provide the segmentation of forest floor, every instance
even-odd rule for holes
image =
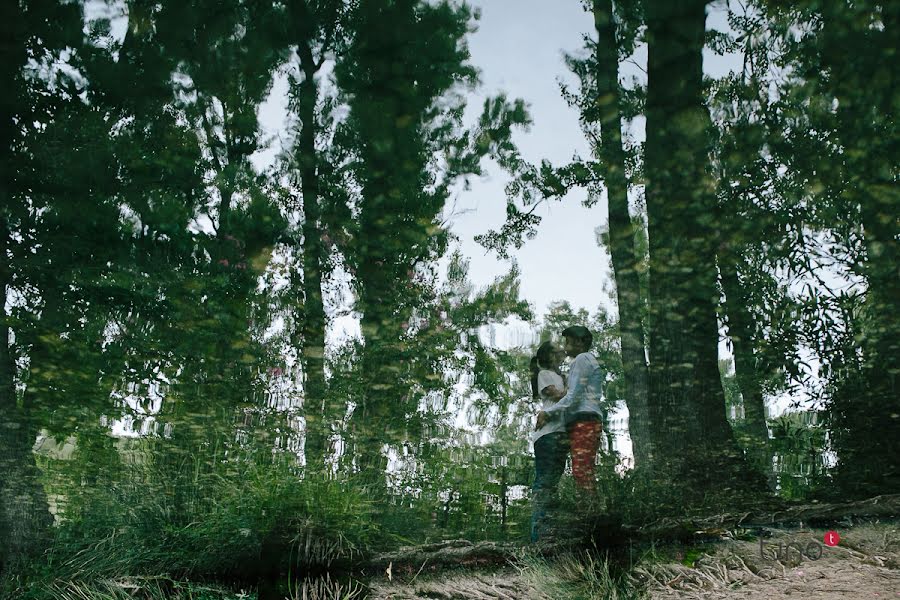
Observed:
[[[362,573],[350,574],[339,579],[317,578],[294,583],[287,594],[276,596],[294,600],[585,600],[640,600],[687,599],[706,600],[792,598],[815,600],[872,599],[900,599],[900,522],[872,520],[862,523],[831,526],[841,537],[836,547],[823,544],[827,529],[788,527],[757,530],[720,530],[717,540],[708,535],[703,542],[657,544],[643,541],[641,548],[620,545],[609,553],[602,548],[589,552],[565,546],[547,547],[482,542],[475,544],[462,540],[409,548],[386,563],[371,563]],[[236,590],[209,583],[177,581],[164,577],[122,577],[90,581],[53,581],[40,596],[61,600],[173,600],[252,600],[258,597],[254,589]]]
[[[830,600],[863,598],[900,600],[900,520],[896,518],[900,494],[840,505],[806,505],[766,514],[735,513],[691,519],[665,519],[636,529],[579,521],[557,525],[555,542],[533,545],[504,542],[453,540],[408,547],[369,558],[341,574],[291,581],[290,588],[272,589],[261,595],[279,600],[543,600],[657,600],[675,598],[703,600],[791,598]],[[181,581],[159,576],[89,577],[91,560],[85,560],[86,568],[62,578],[58,574],[29,586],[28,598],[62,600],[255,600],[258,596],[255,585],[234,589],[209,581]],[[24,589],[11,580],[0,586],[0,598],[22,598]],[[840,538],[836,546],[824,543],[828,532],[836,532]],[[585,550],[584,539],[600,540],[592,550]],[[830,524],[827,529],[807,526],[809,522]]]
[[[504,566],[431,572],[423,569],[416,573],[385,573],[367,582],[369,598],[380,600],[442,599],[447,600],[576,600],[593,598],[644,599],[682,598],[699,600],[793,598],[828,600],[852,598],[900,599],[900,528],[896,522],[876,523],[831,528],[840,534],[840,543],[832,547],[823,544],[826,529],[764,529],[762,556],[759,539],[746,533],[738,539],[724,535],[721,540],[689,545],[650,546],[629,566],[621,555],[604,560],[596,554],[580,553],[545,559],[524,549],[520,557]],[[779,545],[791,548],[775,557]]]
[[[762,553],[759,540],[728,540],[696,549],[676,550],[676,558],[683,557],[682,561],[651,563],[637,567],[631,575],[645,583],[650,598],[679,598],[713,600],[734,598],[760,600],[777,597],[829,600],[852,598],[900,598],[900,535],[896,524],[868,524],[845,529],[835,528],[841,537],[839,544],[830,548],[823,543],[826,529],[769,530],[771,537],[763,539]],[[782,555],[775,557],[777,547],[786,548],[789,543],[792,548],[778,552]],[[808,556],[800,555],[800,547]]]

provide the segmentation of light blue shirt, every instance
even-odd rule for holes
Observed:
[[[583,352],[576,357],[569,371],[567,393],[557,402],[544,410],[550,417],[563,416],[563,421],[568,423],[576,419],[576,415],[595,414],[602,418],[604,413],[602,407],[604,374],[600,368],[595,357],[590,352]]]

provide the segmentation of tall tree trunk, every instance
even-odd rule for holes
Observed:
[[[501,529],[504,533],[507,528],[508,495],[507,468],[502,465],[500,476],[500,492],[501,514]]]
[[[628,183],[625,170],[625,155],[622,145],[622,128],[618,76],[618,57],[615,26],[611,0],[595,0],[593,7],[594,21],[598,36],[596,63],[597,102],[600,109],[601,135],[599,153],[603,165],[608,199],[610,250],[616,285],[622,358],[624,370],[626,403],[629,411],[629,430],[633,443],[636,466],[648,465],[652,453],[647,399],[649,388],[643,328],[641,317],[641,297],[638,273],[639,260],[634,244],[635,232],[628,210]]]
[[[895,178],[897,149],[896,112],[897,75],[895,67],[900,26],[900,6],[895,2],[884,3],[877,9],[873,4],[861,3],[853,5],[833,2],[822,4],[822,59],[830,74],[828,81],[837,100],[837,135],[843,150],[840,163],[836,167],[841,169],[842,196],[849,211],[858,207],[867,255],[861,269],[866,281],[866,297],[863,317],[859,325],[863,363],[862,382],[832,407],[836,429],[835,444],[839,460],[835,478],[843,490],[862,495],[900,490],[900,470],[896,458],[900,451],[900,417],[896,402],[900,388],[900,286],[900,219],[896,216],[900,198]],[[884,27],[875,28],[868,25],[869,18],[878,18]]]
[[[26,29],[19,2],[5,2],[0,9],[0,33],[4,42],[0,45],[0,79],[5,87],[5,93],[0,96],[0,290],[2,294],[0,306],[0,410],[15,406],[14,383],[13,378],[14,368],[8,345],[9,335],[9,323],[5,314],[6,291],[12,280],[12,272],[8,254],[12,224],[14,170],[12,160],[12,147],[15,136],[15,117],[18,110],[17,103],[22,100],[18,95],[21,68],[28,59],[24,38]]]
[[[650,408],[656,457],[667,463],[665,468],[677,476],[686,489],[700,497],[714,484],[734,485],[740,479],[737,448],[727,418],[717,359],[718,338],[715,251],[715,194],[708,164],[710,118],[702,99],[702,53],[705,31],[705,0],[648,0],[647,7],[648,60],[647,135],[645,150],[647,185],[646,191],[650,250]]]
[[[377,260],[373,255],[368,266],[360,265],[360,303],[363,308],[361,327],[365,340],[361,363],[361,381],[363,388],[360,392],[362,405],[354,410],[353,432],[357,443],[357,465],[361,474],[374,493],[385,493],[384,482],[387,460],[382,451],[384,444],[399,441],[406,425],[404,399],[397,377],[402,360],[401,330],[394,310],[395,298],[392,292],[394,279],[387,270],[382,270],[378,267],[391,259]],[[381,231],[379,237],[372,236],[373,240],[384,239],[385,232]]]
[[[747,308],[747,297],[738,278],[737,265],[738,257],[729,250],[719,254],[719,265],[722,285],[725,295],[725,312],[727,316],[728,331],[732,344],[737,379],[743,401],[744,417],[747,428],[749,448],[758,467],[771,471],[771,465],[766,464],[768,443],[768,430],[766,420],[765,404],[756,364],[754,349],[753,317]]]
[[[359,307],[362,313],[361,328],[365,343],[361,361],[359,404],[353,414],[358,466],[375,491],[383,493],[386,461],[381,450],[384,444],[397,442],[405,432],[409,390],[403,388],[400,377],[404,363],[402,313],[409,302],[410,280],[408,273],[416,267],[431,236],[426,229],[442,206],[431,207],[423,196],[428,161],[420,121],[425,117],[431,95],[429,73],[422,70],[422,63],[407,54],[408,40],[424,34],[416,16],[418,8],[416,0],[402,0],[391,3],[368,1],[359,3],[356,39],[350,52],[358,80],[353,81],[348,73],[348,84],[355,87],[351,101],[351,113],[360,141],[361,169],[361,205],[355,255]]]
[[[299,115],[301,123],[296,156],[300,175],[304,217],[302,229],[303,235],[303,272],[304,312],[301,355],[304,369],[306,434],[305,453],[308,466],[321,461],[326,453],[327,432],[323,418],[327,413],[326,400],[326,383],[324,367],[326,319],[322,294],[322,274],[325,257],[321,235],[319,187],[315,141],[316,133],[316,118],[315,111],[318,94],[315,78],[318,68],[315,64],[308,40],[301,40],[299,44],[300,60],[304,78],[299,87]]]
[[[9,342],[10,334],[9,322],[6,315],[5,306],[7,295],[7,289],[11,282],[12,274],[7,257],[7,248],[9,240],[9,234],[5,214],[0,214],[0,299],[3,303],[3,307],[0,307],[0,406],[4,409],[11,409],[15,407],[14,362]],[[1,198],[6,199],[7,194],[3,190]]]
[[[222,124],[225,141],[225,165],[219,163],[220,170],[219,175],[222,180],[218,187],[220,198],[218,214],[217,239],[222,240],[231,235],[233,228],[231,221],[232,207],[236,185],[237,176],[241,161],[245,158],[237,151],[232,142],[234,133],[229,131],[231,127],[229,116],[228,106],[224,100],[220,100],[222,105],[223,120]],[[215,149],[211,148],[211,152],[215,153]]]
[[[20,406],[16,399],[14,357],[9,343],[10,329],[5,310],[0,307],[0,540],[0,571],[42,548],[49,541],[49,529],[53,522],[45,492],[39,480],[40,475],[32,450],[36,436],[27,411],[27,400]],[[5,214],[0,214],[0,298],[5,305],[12,274],[7,257],[10,234]],[[8,194],[4,186],[3,197]]]
[[[19,406],[16,399],[14,358],[10,343],[10,328],[5,309],[8,289],[12,282],[12,269],[9,258],[11,240],[14,183],[12,149],[15,136],[14,118],[17,112],[17,104],[21,102],[20,71],[27,59],[24,17],[19,2],[5,2],[0,9],[0,32],[4,36],[0,48],[0,78],[6,89],[0,100],[0,541],[0,572],[29,553],[41,548],[47,540],[52,519],[44,490],[38,479],[38,472],[32,451],[35,435],[27,417],[26,405]]]

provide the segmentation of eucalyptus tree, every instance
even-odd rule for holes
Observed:
[[[122,399],[124,387],[153,384],[157,374],[174,371],[176,328],[168,307],[181,290],[185,272],[191,271],[193,244],[187,228],[195,209],[201,181],[196,166],[200,155],[195,137],[173,114],[170,76],[176,59],[160,47],[153,20],[153,8],[135,2],[121,43],[108,46],[109,23],[99,19],[89,22],[87,39],[82,40],[85,23],[79,10],[76,18],[56,22],[72,39],[66,65],[53,65],[68,76],[68,83],[51,90],[66,101],[57,112],[39,118],[37,130],[22,143],[28,161],[18,171],[27,185],[20,197],[31,221],[20,237],[17,315],[24,399],[39,410],[39,427],[52,436],[76,436],[78,461],[87,480],[95,480],[99,473],[116,478],[109,456],[115,455],[108,422],[134,410]]]
[[[109,467],[108,422],[121,417],[136,417],[148,411],[150,388],[160,388],[164,397],[157,418],[170,427],[175,424],[173,443],[159,442],[152,458],[174,482],[191,482],[182,456],[207,447],[212,452],[196,456],[204,468],[215,469],[215,452],[238,446],[232,410],[252,395],[252,369],[261,352],[249,336],[250,298],[258,272],[257,254],[277,236],[283,223],[257,178],[248,169],[247,158],[257,147],[256,104],[227,111],[228,125],[217,130],[224,138],[207,139],[203,116],[194,112],[199,101],[215,102],[197,92],[195,80],[184,81],[191,69],[237,73],[233,96],[259,99],[271,74],[261,76],[234,56],[223,57],[222,38],[240,47],[241,18],[254,19],[230,5],[208,24],[213,33],[197,25],[205,6],[135,2],[126,4],[128,22],[121,43],[109,39],[110,23],[101,19],[88,23],[91,42],[78,49],[78,102],[31,140],[40,188],[31,195],[44,205],[30,243],[33,248],[27,271],[34,273],[22,312],[29,324],[22,339],[29,341],[27,387],[45,410],[42,424],[55,434],[77,431],[79,463],[98,472]],[[260,32],[246,51],[263,61],[277,51],[260,52]],[[212,202],[215,237],[200,232]],[[203,178],[212,171],[221,176],[210,185]],[[84,23],[80,20],[72,26],[80,37]],[[143,433],[164,438],[162,429]],[[190,496],[188,485],[175,498]],[[226,170],[224,174],[210,170],[213,164]],[[216,205],[211,195],[228,200]]]
[[[180,86],[181,108],[196,127],[203,144],[210,174],[208,207],[216,237],[221,241],[242,233],[234,230],[241,214],[232,215],[242,202],[246,206],[250,189],[256,184],[248,158],[259,148],[260,131],[256,112],[272,86],[274,70],[284,59],[286,51],[281,45],[280,26],[286,15],[285,8],[274,3],[238,0],[223,2],[197,2],[167,3],[153,13],[153,26],[165,48],[175,53],[178,61],[170,76]]]
[[[890,458],[900,452],[900,416],[897,399],[900,376],[900,323],[896,316],[900,305],[900,286],[897,267],[900,261],[897,178],[896,161],[898,138],[896,116],[897,72],[890,65],[897,56],[897,35],[900,28],[900,9],[893,3],[839,3],[820,6],[822,21],[819,50],[827,75],[825,86],[829,97],[836,101],[836,137],[843,151],[835,164],[842,180],[839,200],[858,212],[863,235],[864,257],[858,269],[866,280],[866,296],[859,330],[864,358],[861,375],[864,387],[860,395],[854,390],[836,396],[832,404],[839,461],[838,477],[845,488],[856,489],[863,487],[873,493],[900,490],[900,467]],[[839,52],[851,47],[860,49],[858,53]]]
[[[325,366],[325,348],[326,316],[323,299],[323,285],[330,269],[328,240],[335,238],[342,225],[331,217],[336,208],[346,220],[351,218],[340,174],[345,165],[334,139],[336,123],[334,92],[323,88],[323,68],[333,66],[349,43],[348,21],[355,3],[344,0],[295,0],[287,4],[286,41],[294,49],[299,71],[291,79],[291,108],[296,119],[294,144],[290,152],[289,168],[300,191],[299,203],[292,203],[293,208],[302,208],[302,276],[302,306],[299,317],[299,353],[303,368],[306,430],[305,451],[309,465],[319,462],[326,452],[325,442],[329,410]]]
[[[642,233],[641,217],[629,215],[629,190],[637,161],[633,148],[626,147],[622,131],[627,119],[633,118],[639,108],[630,98],[635,93],[622,89],[619,80],[619,63],[634,52],[642,16],[640,3],[595,0],[585,7],[593,14],[596,40],[585,38],[589,55],[585,58],[567,57],[568,67],[580,78],[581,92],[578,96],[564,89],[564,95],[569,103],[579,108],[581,124],[590,143],[596,162],[584,165],[593,176],[582,183],[588,188],[590,206],[597,203],[605,190],[608,209],[608,245],[614,274],[625,388],[623,393],[629,408],[629,429],[634,445],[636,465],[648,466],[652,453],[649,426],[648,399],[649,387],[645,336],[647,293],[641,289],[640,274],[644,266],[644,256],[637,237]]]
[[[879,60],[896,52],[886,28],[891,22],[892,9],[871,3],[801,3],[757,2],[744,5],[743,14],[732,11],[730,21],[735,34],[714,41],[744,54],[742,74],[715,84],[712,102],[721,129],[717,152],[725,230],[718,258],[726,304],[725,309],[744,401],[760,396],[760,387],[804,385],[813,390],[814,381],[801,373],[800,346],[810,349],[821,364],[819,373],[830,416],[830,439],[839,458],[836,473],[842,492],[874,493],[894,480],[892,467],[883,464],[884,448],[873,440],[885,437],[893,423],[891,361],[897,355],[892,333],[882,338],[896,324],[882,290],[890,296],[896,279],[890,271],[892,242],[880,245],[897,223],[888,216],[897,196],[891,194],[884,145],[893,138],[894,118],[889,106],[891,75]],[[867,49],[862,55],[843,52],[850,43]]]
[[[0,289],[4,306],[0,315],[0,473],[0,535],[4,540],[0,556],[0,571],[31,551],[39,551],[49,538],[49,526],[52,521],[31,450],[39,425],[35,420],[32,396],[19,392],[18,368],[26,353],[24,320],[19,320],[16,307],[22,305],[34,274],[23,263],[31,255],[29,243],[36,231],[36,215],[42,208],[34,197],[47,192],[49,187],[35,171],[35,139],[64,109],[80,103],[74,81],[60,65],[82,42],[80,4],[47,1],[27,4],[5,3],[0,11],[0,27],[4,42],[0,48],[0,76],[5,92],[0,103],[0,265]],[[14,307],[7,315],[7,305]]]
[[[258,276],[265,267],[267,251],[285,228],[265,181],[253,173],[248,158],[261,146],[256,111],[270,85],[274,66],[285,56],[279,7],[265,3],[149,4],[138,1],[126,5],[128,21],[121,44],[109,41],[110,23],[92,21],[90,34],[101,39],[84,49],[81,72],[87,108],[67,122],[72,131],[93,137],[93,152],[79,156],[92,178],[81,178],[79,204],[59,202],[43,218],[78,224],[71,211],[85,209],[85,201],[96,198],[106,220],[89,219],[99,246],[85,243],[72,254],[72,263],[103,262],[105,269],[78,283],[91,283],[94,339],[103,367],[87,368],[115,389],[95,390],[90,421],[141,412],[121,399],[131,389],[161,386],[164,398],[157,416],[160,423],[175,429],[169,444],[159,439],[152,457],[177,481],[189,481],[181,455],[208,447],[211,454],[197,455],[204,469],[215,469],[219,458],[241,447],[247,439],[248,403],[255,398],[259,363],[268,357],[260,343],[265,325],[264,305],[253,298]],[[39,293],[66,306],[73,294],[70,280],[55,278],[63,294]],[[46,227],[44,248],[58,248],[65,236]],[[273,436],[257,427],[254,437],[271,455]],[[59,138],[62,146],[90,146],[90,140]],[[37,368],[31,370],[32,387],[41,383]],[[46,329],[53,311],[43,310],[41,318]],[[236,407],[245,413],[242,422],[234,421]],[[68,162],[59,179],[73,176]],[[79,444],[79,454],[97,445]],[[60,136],[62,125],[50,130]],[[48,150],[39,156],[50,162]]]
[[[651,422],[661,461],[669,471],[682,474],[688,490],[708,489],[714,471],[725,491],[746,481],[739,452],[726,416],[724,397],[718,368],[717,279],[715,256],[717,235],[715,185],[709,162],[710,115],[703,101],[702,51],[705,39],[706,1],[676,3],[649,1],[646,6],[648,48],[647,133],[644,159],[650,254],[650,342]],[[686,457],[682,451],[685,439],[696,445],[697,451]]]
[[[477,126],[469,132],[460,126],[466,100],[457,92],[476,83],[476,72],[469,63],[465,40],[473,15],[469,7],[448,2],[428,3],[415,0],[401,0],[390,3],[362,1],[352,16],[352,43],[336,68],[337,82],[350,110],[343,132],[353,150],[353,178],[360,192],[354,209],[358,212],[347,254],[353,276],[365,347],[360,361],[363,388],[353,415],[358,436],[360,469],[383,473],[385,465],[376,428],[383,434],[386,426],[414,412],[417,399],[399,383],[407,360],[412,358],[404,341],[408,320],[428,286],[430,264],[446,252],[448,233],[439,218],[453,187],[467,176],[481,173],[480,159],[488,155],[502,160],[515,152],[508,138],[513,127],[528,124],[522,102],[510,103],[504,98],[489,99]]]
[[[790,233],[801,229],[810,216],[803,203],[803,186],[784,173],[787,167],[777,147],[787,127],[779,98],[771,90],[777,86],[779,49],[765,32],[769,24],[752,6],[740,13],[729,6],[728,21],[733,32],[714,32],[708,45],[718,54],[736,53],[742,57],[742,69],[711,82],[708,101],[713,121],[713,170],[716,177],[720,239],[715,252],[722,295],[721,318],[727,326],[727,341],[732,349],[743,415],[739,428],[742,444],[750,450],[758,469],[771,470],[765,396],[801,383],[799,304],[791,297],[784,267],[805,256],[810,248]]]

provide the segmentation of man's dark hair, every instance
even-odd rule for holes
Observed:
[[[566,328],[562,332],[562,336],[566,338],[573,338],[582,343],[587,349],[591,348],[593,341],[593,337],[590,331],[586,327],[579,325],[575,325]]]

